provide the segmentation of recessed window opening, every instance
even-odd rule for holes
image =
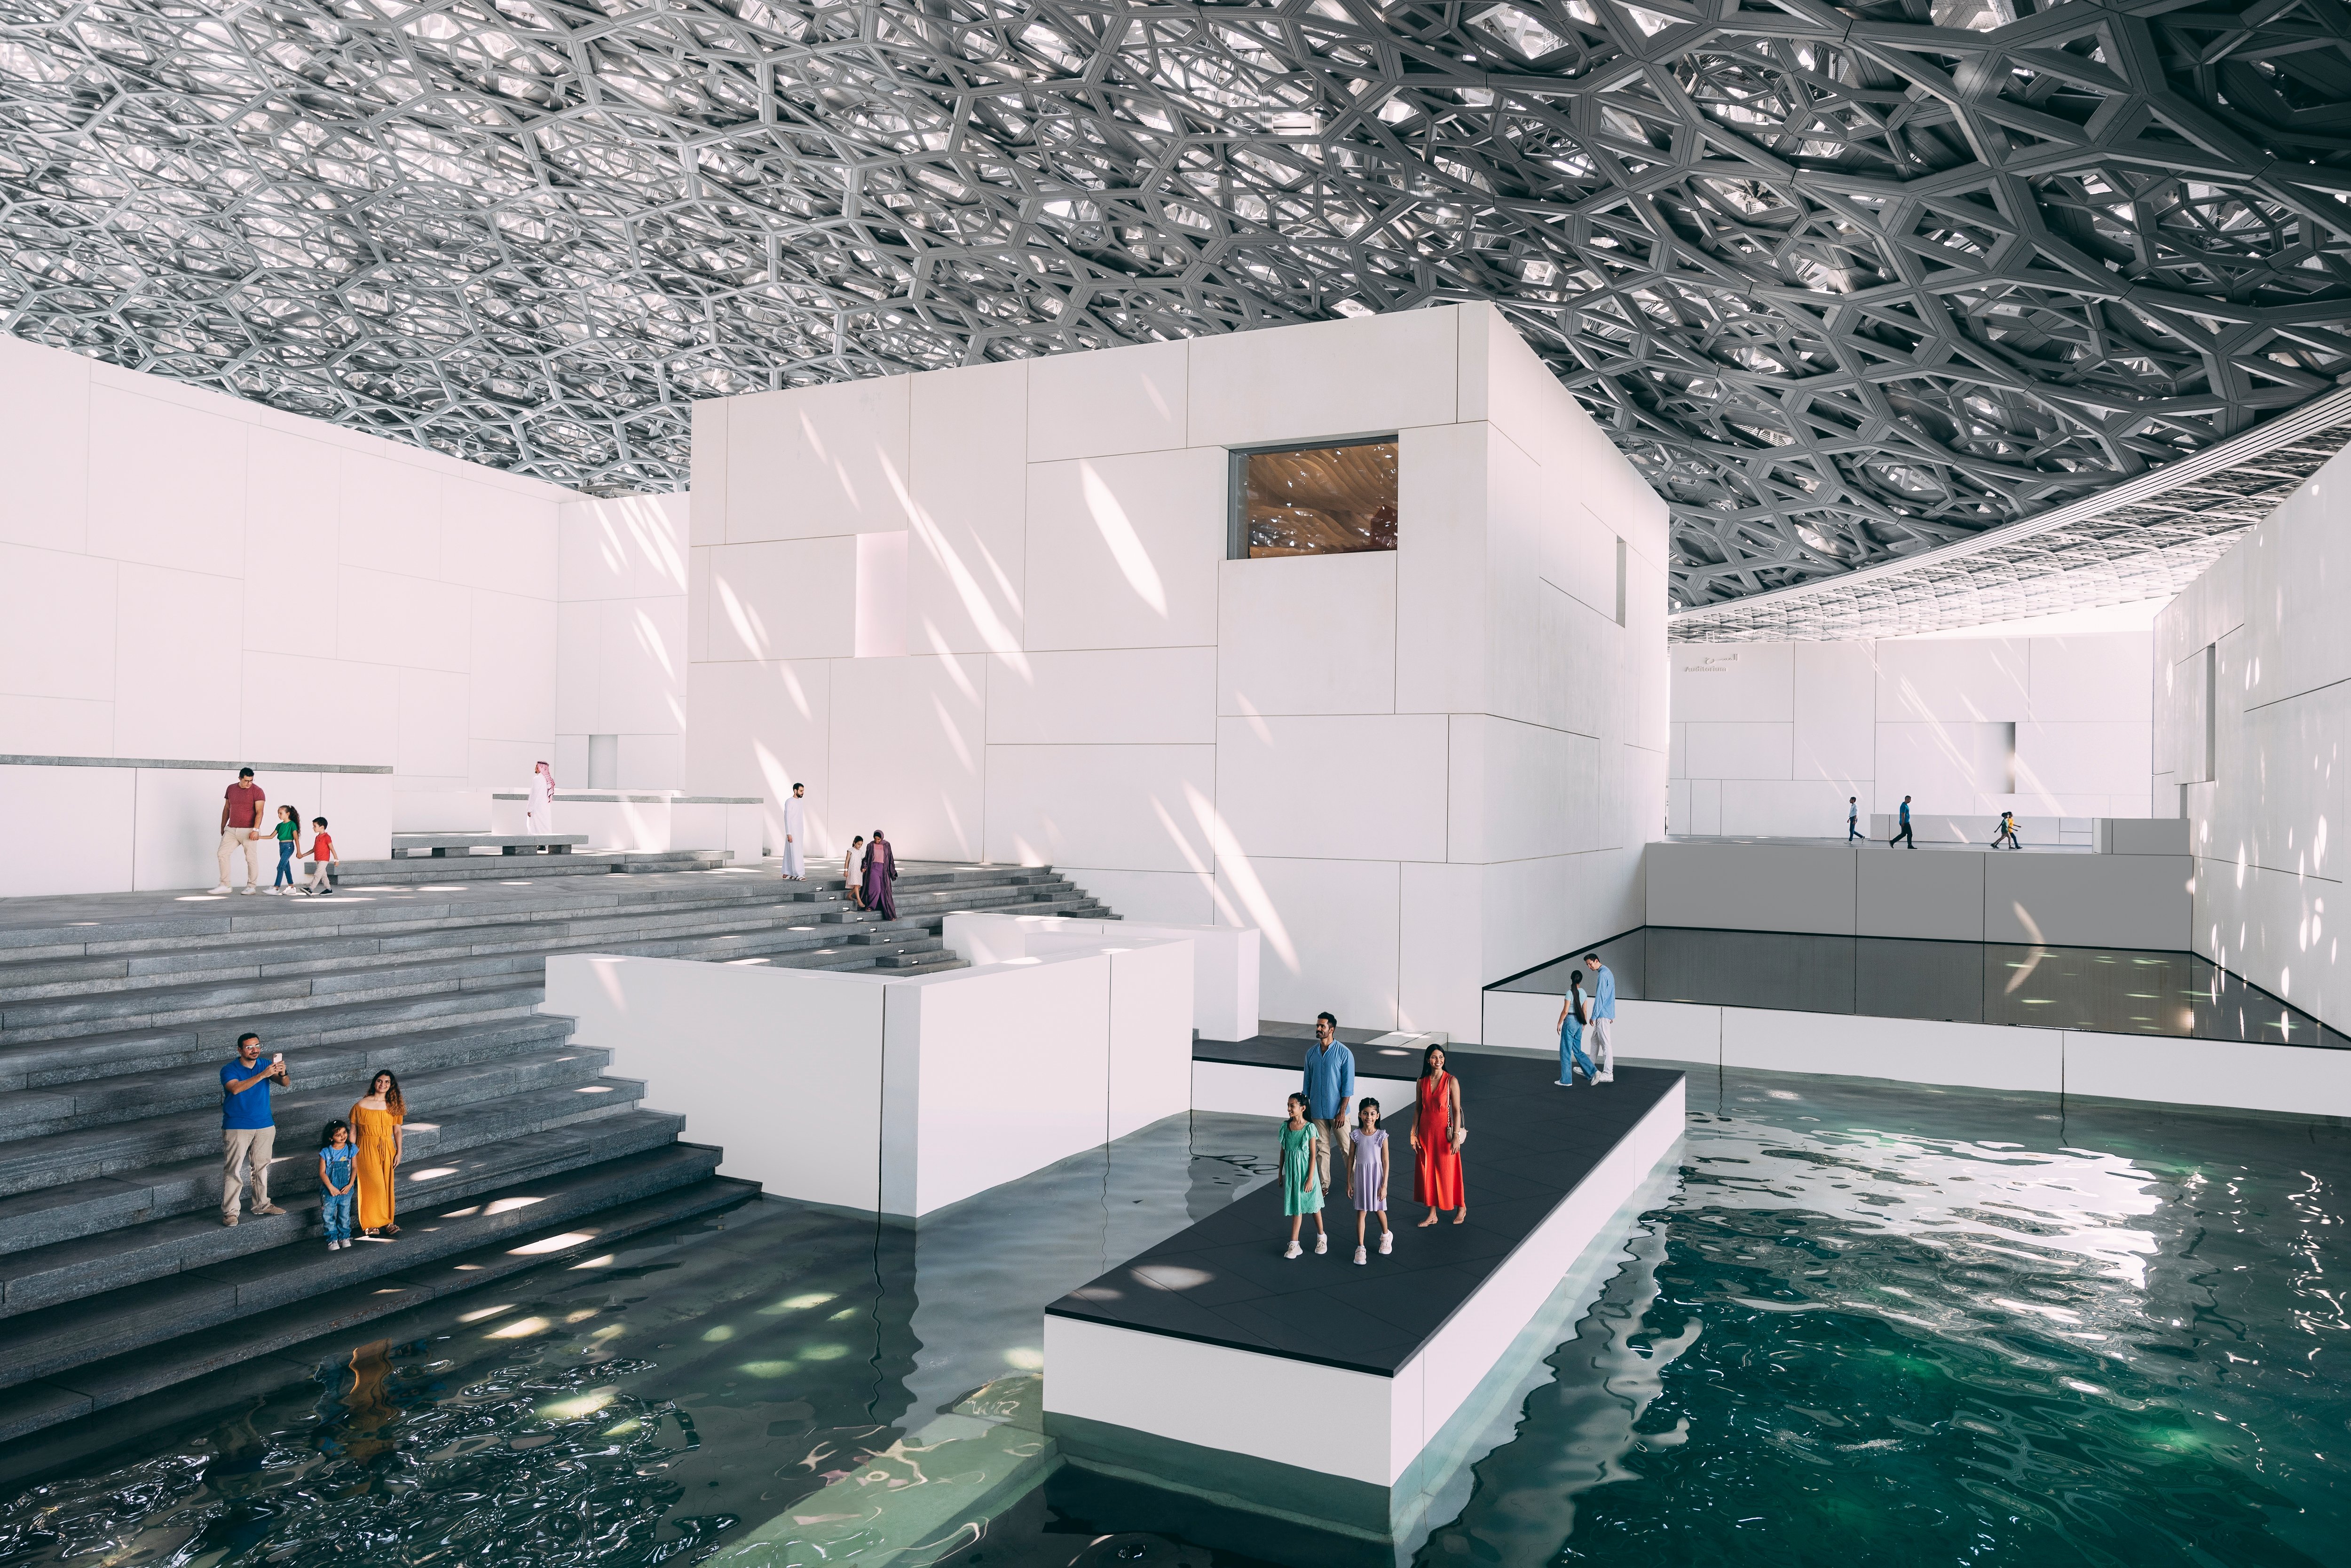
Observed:
[[[1236,559],[1394,550],[1397,547],[1398,441],[1391,436],[1341,443],[1325,442],[1233,452],[1229,557]]]

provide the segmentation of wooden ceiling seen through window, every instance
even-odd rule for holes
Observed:
[[[1388,440],[1324,447],[1246,454],[1241,476],[1247,555],[1250,559],[1395,549],[1397,542],[1398,443]]]

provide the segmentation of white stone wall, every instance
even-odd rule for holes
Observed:
[[[553,763],[563,789],[590,788],[589,737],[616,736],[618,773],[609,786],[624,791],[684,788],[687,687],[686,628],[687,497],[680,495],[567,500],[559,509],[559,649]]]
[[[2338,455],[2179,597],[2157,621],[2154,649],[2155,768],[2158,802],[2176,795],[2197,855],[2195,948],[2339,1030],[2351,1030],[2351,972],[2337,927],[2351,915],[2343,890],[2346,768],[2351,758],[2351,460]]]
[[[1847,796],[1858,796],[1864,816],[1893,810],[1907,793],[1917,812],[1991,816],[2011,809],[2022,820],[2147,816],[2153,712],[2145,688],[2154,634],[2130,631],[2045,636],[1929,638],[1802,643],[1673,644],[1669,823],[1674,833],[1843,836]],[[2008,736],[1998,726],[2013,725],[2014,789],[2002,789]]]
[[[9,338],[0,340],[0,754],[391,766],[396,789],[429,792],[514,784],[555,738],[559,488]],[[186,822],[208,821],[226,779],[184,770],[136,785],[124,768],[0,768],[0,809],[18,821],[75,821],[81,829],[53,855],[15,858],[0,869],[0,894],[190,885],[211,877],[209,845],[188,845]],[[363,817],[331,811],[345,854],[380,852],[392,821],[380,789]]]
[[[1137,919],[1258,925],[1265,933],[1264,1004],[1270,1016],[1302,1019],[1327,1006],[1351,1024],[1478,1033],[1480,985],[1640,921],[1639,845],[1662,825],[1666,756],[1665,507],[1489,308],[1458,307],[697,403],[689,579],[687,789],[780,799],[793,779],[808,780],[819,847],[883,825],[908,856],[1050,862]],[[1401,444],[1400,546],[1395,554],[1226,561],[1229,447],[1395,432]],[[1618,540],[1626,554],[1626,624],[1616,622]]]

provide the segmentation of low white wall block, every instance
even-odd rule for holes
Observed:
[[[1259,1024],[1259,933],[1256,928],[962,912],[946,916],[942,935],[946,946],[976,965],[1032,955],[1130,941],[1174,939],[1190,940],[1194,946],[1191,1027],[1206,1039],[1240,1040],[1256,1035]]]
[[[1002,964],[905,977],[612,956],[560,955],[549,959],[544,1011],[577,1019],[577,1041],[613,1051],[613,1071],[645,1081],[647,1106],[685,1115],[685,1138],[725,1147],[724,1174],[757,1180],[777,1196],[914,1218],[1189,1108],[1190,946],[1172,941],[1015,959]]]

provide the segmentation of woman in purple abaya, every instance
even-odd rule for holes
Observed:
[[[862,886],[865,906],[880,913],[884,920],[895,920],[894,893],[892,885],[898,874],[894,862],[894,853],[879,829],[873,831],[863,862]]]

